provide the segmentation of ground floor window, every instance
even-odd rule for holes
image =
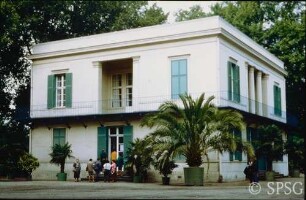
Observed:
[[[53,131],[53,146],[57,144],[62,145],[64,145],[66,141],[66,129],[64,128],[54,128]]]

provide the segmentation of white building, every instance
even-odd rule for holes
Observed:
[[[219,108],[227,107],[239,110],[243,114],[247,125],[241,133],[242,140],[247,140],[254,128],[261,123],[286,123],[286,95],[284,63],[237,29],[218,16],[210,17],[171,24],[166,24],[76,38],[43,43],[34,46],[33,53],[30,58],[33,62],[31,78],[31,106],[30,115],[33,121],[30,137],[30,152],[39,159],[40,167],[33,174],[33,179],[55,179],[60,167],[49,164],[51,147],[55,143],[69,142],[72,146],[73,155],[79,158],[83,165],[82,177],[85,177],[85,165],[89,158],[96,159],[103,147],[110,153],[112,147],[116,148],[117,152],[126,152],[128,143],[135,138],[142,138],[151,131],[139,126],[142,115],[155,110],[166,100],[176,99],[179,93],[187,92],[195,97],[204,92],[208,95],[215,95],[215,103]],[[216,153],[212,155],[209,176],[205,181],[216,181],[221,173],[224,181],[239,180],[244,180],[243,170],[246,165],[247,158],[245,154]],[[288,159],[285,155],[282,161],[274,162],[272,169],[288,176]],[[183,172],[182,167],[186,165],[182,161],[179,168],[174,169],[171,181],[183,182]],[[69,178],[74,178],[71,169],[73,160],[67,160],[66,169]],[[264,161],[261,166],[265,165]]]

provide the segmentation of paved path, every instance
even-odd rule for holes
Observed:
[[[259,186],[252,187],[250,192],[248,182],[216,183],[208,183],[203,186],[188,186],[176,185],[164,186],[158,183],[134,183],[124,182],[108,183],[100,182],[94,183],[65,181],[67,182],[57,181],[26,181],[10,182],[6,181],[0,182],[0,199],[5,198],[18,199],[75,199],[79,198],[84,199],[304,199],[305,195],[304,188],[304,177],[302,178],[286,178],[278,179],[277,182],[273,182],[269,183],[265,181],[260,182],[261,191],[259,191]],[[256,193],[259,192],[258,194],[251,194],[251,192]],[[277,192],[277,186],[279,189]]]

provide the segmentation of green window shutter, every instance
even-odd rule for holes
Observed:
[[[273,89],[274,97],[274,114],[277,115],[277,102],[278,104],[277,99],[277,86],[274,85]]]
[[[64,145],[66,141],[66,129],[64,128],[54,128],[53,131],[53,145],[59,144],[60,145]]]
[[[124,145],[124,150],[123,154],[124,162],[126,162],[126,159],[127,153],[126,153],[131,146],[131,142],[133,141],[133,127],[131,126],[124,126],[123,129],[124,135],[123,133],[124,137],[123,139]]]
[[[241,161],[242,161],[242,153],[241,149],[239,149],[235,151],[235,159]],[[235,130],[235,136],[240,143],[241,141],[241,131],[237,130]]]
[[[55,76],[53,75],[49,75],[48,78],[48,87],[47,102],[47,108],[50,109],[54,107],[55,107]]]
[[[228,61],[228,100],[232,100],[232,63]]]
[[[281,114],[281,91],[279,87],[275,85],[274,86],[274,114],[280,116],[281,116],[282,112]]]
[[[278,115],[281,116],[282,115],[281,111],[282,113],[281,108],[281,91],[280,87],[277,87],[277,99],[278,105],[277,103],[278,107],[277,106],[278,110]]]
[[[102,150],[103,148],[105,151],[107,156],[108,154],[108,128],[104,127],[98,127],[98,133],[97,137],[98,141],[97,148],[97,157],[99,157],[100,153]]]
[[[65,74],[66,78],[66,93],[65,106],[69,108],[73,107],[72,106],[72,73],[67,73]]]
[[[251,134],[251,128],[249,127],[247,127],[247,142],[252,142],[251,136],[252,132]]]
[[[235,101],[239,103],[240,101],[240,79],[239,66],[238,66],[234,64],[233,63],[234,67],[234,76],[233,80],[234,84],[234,101]]]

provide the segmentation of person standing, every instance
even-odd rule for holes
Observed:
[[[111,166],[108,160],[106,160],[104,166],[103,164],[104,174],[104,182],[110,182],[110,174]]]
[[[101,154],[100,152],[100,156],[101,162],[107,159],[107,155],[104,148],[103,150],[102,148]]]
[[[73,169],[75,182],[79,182],[80,175],[81,169],[81,165],[79,161],[79,159],[78,160],[77,158],[73,164]]]
[[[117,160],[118,174],[118,176],[122,176],[122,170],[124,161],[123,158],[122,152],[120,152]]]
[[[117,152],[113,147],[111,154],[111,160],[117,160]]]
[[[99,158],[97,158],[97,162],[96,160],[94,164],[95,178],[96,183],[98,180],[99,175],[102,170],[102,166]]]
[[[87,162],[87,166],[86,171],[88,172],[88,176],[89,182],[94,182],[94,169],[92,160],[90,157],[88,164]]]
[[[116,165],[116,161],[114,160],[112,160],[111,169],[111,178],[113,182],[116,182],[117,180],[117,174],[116,170],[117,166]]]

